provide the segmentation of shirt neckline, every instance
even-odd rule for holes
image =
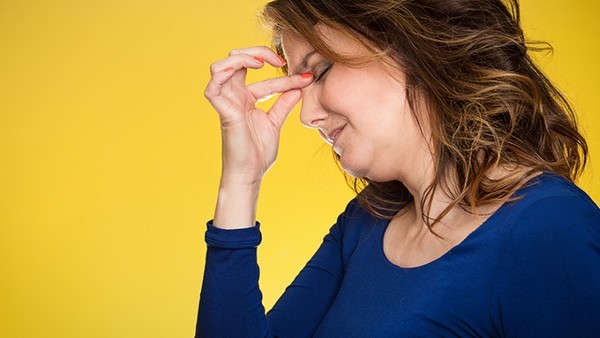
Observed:
[[[466,236],[463,240],[439,257],[431,261],[424,264],[412,267],[403,267],[395,264],[389,260],[385,253],[383,245],[384,243],[384,235],[391,221],[386,219],[380,219],[380,221],[386,221],[378,240],[378,250],[385,263],[395,269],[403,271],[411,271],[426,270],[442,263],[448,259],[453,253],[467,245],[482,234],[486,232],[488,228],[492,228],[497,218],[504,214],[509,206],[514,205],[514,202],[510,201],[506,201],[491,215],[474,230]],[[512,195],[515,197],[522,197],[527,189],[540,183],[542,179],[552,175],[552,173],[542,172],[541,174],[531,179],[527,182]]]

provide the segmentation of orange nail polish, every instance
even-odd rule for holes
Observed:
[[[223,69],[223,72],[226,72],[231,71],[235,68],[231,67],[226,67],[228,68]]]
[[[308,73],[304,73],[299,75],[303,78],[309,79],[307,78],[312,78],[313,76],[312,74]]]
[[[255,56],[253,56],[253,59],[258,62],[260,63],[264,63],[264,60],[262,58]]]
[[[286,63],[284,58],[279,55],[276,56],[281,65],[285,65]]]

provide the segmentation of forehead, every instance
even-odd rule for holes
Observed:
[[[319,54],[309,42],[299,35],[288,30],[284,30],[281,34],[281,42],[284,55],[287,60],[290,74],[297,72],[304,61],[308,61],[306,65],[310,66],[310,60],[317,58],[310,54],[315,52],[314,56]],[[363,55],[367,50],[362,45],[345,34],[332,28],[321,24],[316,24],[315,30],[325,44],[335,53],[340,55],[355,56]],[[309,58],[305,59],[308,54]]]
[[[316,51],[306,40],[299,35],[290,31],[285,31],[281,33],[281,46],[288,65],[288,70],[290,74],[296,74],[302,66],[307,66],[306,64],[302,65],[304,59],[305,63]]]

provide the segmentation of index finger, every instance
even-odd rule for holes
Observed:
[[[241,54],[248,54],[254,56],[258,56],[266,62],[275,67],[282,67],[286,63],[284,59],[280,55],[276,54],[273,50],[265,46],[253,46],[255,47],[250,47],[239,49],[235,49],[230,51],[229,55],[231,56]]]
[[[263,101],[278,93],[285,92],[294,89],[300,89],[309,85],[310,85],[313,80],[313,74],[301,74],[299,75],[283,76],[281,77],[273,78],[251,84],[247,86],[248,89],[256,99],[258,101]]]

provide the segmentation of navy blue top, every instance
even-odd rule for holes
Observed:
[[[401,268],[388,261],[383,252],[383,236],[389,221],[372,216],[361,207],[356,200],[351,201],[324,239],[322,245],[267,315],[261,303],[262,296],[258,286],[259,270],[256,259],[256,247],[261,241],[259,226],[238,230],[222,230],[209,224],[205,239],[208,245],[196,332],[197,337],[512,337],[600,337],[600,210],[584,192],[568,181],[553,174],[543,174],[515,194],[522,199],[506,203],[463,241],[437,260],[416,268]]]

